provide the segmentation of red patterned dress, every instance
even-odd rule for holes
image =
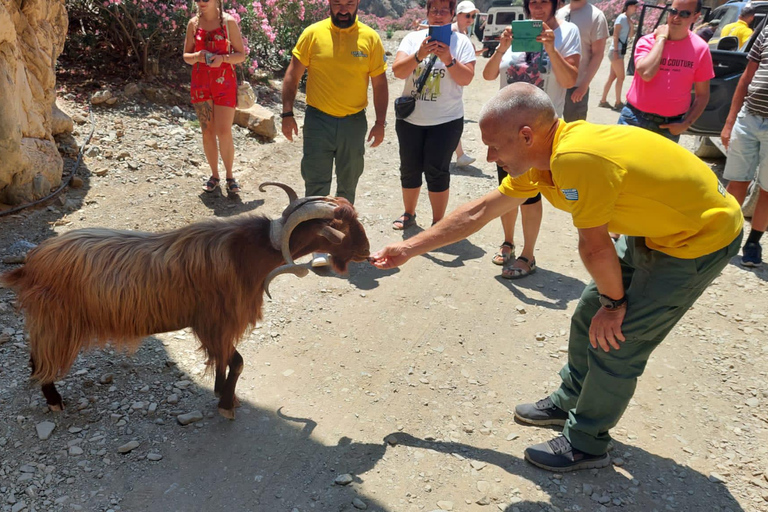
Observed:
[[[214,105],[218,105],[235,108],[237,101],[237,83],[234,68],[231,64],[223,62],[218,68],[211,67],[204,63],[198,62],[193,65],[191,84],[191,100],[193,104],[212,100]],[[194,52],[205,50],[215,54],[224,55],[229,53],[229,42],[224,28],[220,27],[212,31],[207,31],[201,28],[196,30]]]

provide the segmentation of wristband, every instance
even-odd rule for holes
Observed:
[[[418,52],[415,52],[413,56],[414,59],[419,65],[422,61],[422,59],[419,59],[418,56]]]
[[[455,65],[457,61],[456,60],[454,57],[451,62],[447,65],[446,66],[445,65],[446,69],[451,67]]]
[[[294,117],[294,112],[292,111],[288,111],[280,114],[280,116],[281,118]]]

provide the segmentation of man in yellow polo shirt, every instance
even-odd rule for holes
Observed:
[[[307,103],[303,131],[303,158],[301,164],[301,173],[305,183],[305,195],[330,195],[334,160],[336,164],[337,196],[343,197],[354,203],[357,184],[364,169],[365,137],[367,130],[366,112],[369,78],[373,88],[373,98],[376,120],[367,138],[373,148],[383,141],[388,97],[384,49],[379,34],[356,19],[359,0],[329,0],[330,17],[305,28],[293,51],[293,56],[285,75],[282,91],[283,112],[282,116],[282,132],[290,141],[299,131],[292,111],[299,81],[307,69]],[[329,263],[327,255],[315,253],[311,266],[323,266]]]
[[[712,171],[693,154],[664,137],[638,127],[616,125],[602,126],[580,121],[569,124],[557,119],[552,103],[544,92],[528,83],[515,83],[501,90],[485,106],[479,119],[483,141],[488,147],[488,161],[498,163],[509,175],[496,191],[464,205],[431,228],[407,240],[388,246],[372,255],[372,264],[384,269],[401,265],[411,258],[470,236],[491,220],[511,210],[539,192],[556,207],[571,213],[579,235],[579,253],[593,280],[586,288],[572,317],[568,362],[561,371],[562,386],[551,395],[535,403],[517,405],[515,418],[531,425],[563,425],[563,436],[525,449],[525,459],[549,471],[564,471],[608,466],[609,432],[623,415],[650,355],[740,248],[743,219],[737,201],[726,192]],[[623,234],[614,247],[609,231]]]
[[[753,31],[750,26],[755,17],[755,8],[750,5],[745,5],[741,10],[739,14],[739,18],[736,22],[725,25],[721,31],[720,37],[733,36],[737,37],[739,41],[739,48],[743,47],[752,35]]]

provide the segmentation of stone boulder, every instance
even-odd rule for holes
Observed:
[[[272,140],[277,136],[277,129],[275,123],[275,115],[267,109],[257,104],[256,104],[247,109],[236,109],[235,114],[234,123],[242,127],[247,128],[252,132],[262,137]]]
[[[61,182],[63,162],[57,150],[53,135],[53,107],[55,100],[55,63],[64,46],[68,25],[68,19],[63,0],[0,0],[0,99],[0,156],[0,203],[18,204],[44,196]]]

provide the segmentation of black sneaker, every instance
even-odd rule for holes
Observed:
[[[525,459],[537,467],[554,472],[564,472],[582,469],[602,468],[610,465],[610,457],[607,453],[602,455],[590,455],[572,447],[571,443],[563,435],[549,441],[529,447],[524,452]]]
[[[746,244],[745,244],[742,250],[742,256],[741,265],[748,267],[759,267],[762,263],[762,249],[760,244],[756,242],[751,242]]]
[[[535,403],[522,404],[515,407],[515,418],[524,423],[539,426],[546,426],[551,425],[564,426],[569,414],[554,405],[549,396]]]

